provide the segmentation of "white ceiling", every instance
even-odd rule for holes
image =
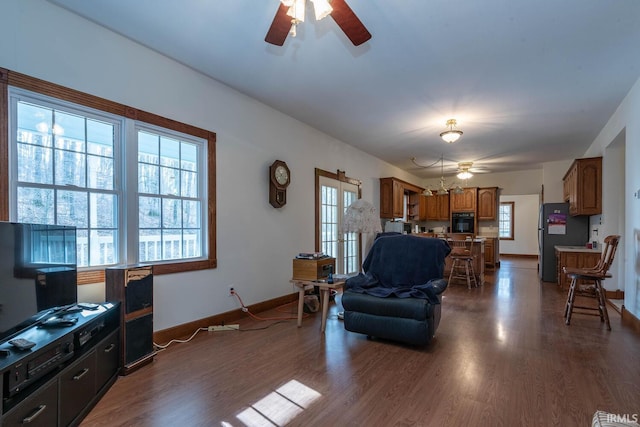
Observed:
[[[540,168],[541,162],[578,157],[584,153],[640,75],[640,0],[346,0],[373,36],[371,40],[355,48],[330,17],[316,22],[309,10],[296,38],[288,37],[282,48],[265,43],[264,38],[279,5],[279,0],[91,0],[49,0],[197,70],[330,135],[419,176],[439,176],[441,168],[419,169],[409,160],[414,156],[420,164],[430,164],[444,156],[446,169],[454,170],[456,162],[467,161],[495,172]],[[464,136],[455,144],[445,144],[439,136],[448,118],[456,118]]]

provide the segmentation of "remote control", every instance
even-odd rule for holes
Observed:
[[[77,306],[83,309],[90,310],[97,310],[100,306],[99,304],[91,303],[78,303]]]
[[[77,323],[78,319],[75,317],[69,317],[63,316],[65,317],[53,317],[47,320],[40,325],[43,327],[62,327],[71,326]]]
[[[28,350],[35,346],[37,344],[34,342],[32,342],[28,340],[20,338],[15,338],[17,339],[10,340],[9,343],[20,350]]]

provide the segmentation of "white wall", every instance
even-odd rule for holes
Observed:
[[[538,226],[539,206],[539,196],[535,194],[533,195],[504,195],[500,197],[500,202],[514,202],[514,240],[500,240],[500,254],[521,255],[538,255],[538,234],[537,230]]]
[[[377,205],[379,201],[379,177],[394,176],[410,182],[419,183],[417,178],[320,132],[169,59],[45,1],[4,1],[0,18],[0,67],[9,69],[217,132],[217,241],[218,269],[156,276],[154,294],[154,330],[160,330],[238,308],[236,300],[227,296],[227,287],[232,283],[247,305],[294,292],[289,283],[292,259],[298,252],[314,250],[314,167],[334,172],[344,170],[348,176],[363,180],[363,198]],[[268,167],[276,158],[286,161],[290,167],[292,180],[288,190],[286,207],[274,210],[268,203]],[[78,298],[89,301],[104,300],[104,284],[80,286]]]
[[[569,159],[567,160],[563,160],[545,163],[543,167],[543,183],[544,189],[541,203],[560,203],[564,202],[563,191],[563,178],[570,167],[574,159]]]
[[[619,106],[585,154],[586,157],[603,155],[603,210],[599,232],[600,238],[612,234],[620,234],[622,238],[617,256],[617,263],[623,263],[611,272],[619,274],[617,287],[625,290],[624,306],[632,313],[640,319],[640,242],[639,238],[640,232],[640,170],[637,166],[637,162],[640,157],[640,78]],[[603,285],[610,290],[611,283],[608,279]],[[624,157],[624,167],[618,167],[621,157]],[[623,180],[620,176],[621,168],[623,172]],[[623,156],[619,151],[625,151]],[[619,210],[624,210],[623,216]]]

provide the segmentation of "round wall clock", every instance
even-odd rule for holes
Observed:
[[[291,181],[290,171],[286,163],[280,160],[276,160],[269,168],[269,203],[276,208],[282,208],[286,203],[286,190]]]

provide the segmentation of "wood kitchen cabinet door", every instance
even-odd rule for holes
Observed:
[[[579,215],[596,215],[602,213],[602,157],[576,159],[563,178],[563,194],[564,198],[569,204],[569,213],[574,216]]]
[[[453,191],[450,192],[450,202],[451,212],[476,212],[477,187],[472,188],[464,188],[462,194],[457,194]]]
[[[496,220],[497,216],[497,187],[492,187],[490,188],[479,188],[478,193],[478,214],[477,216],[478,220]]]

